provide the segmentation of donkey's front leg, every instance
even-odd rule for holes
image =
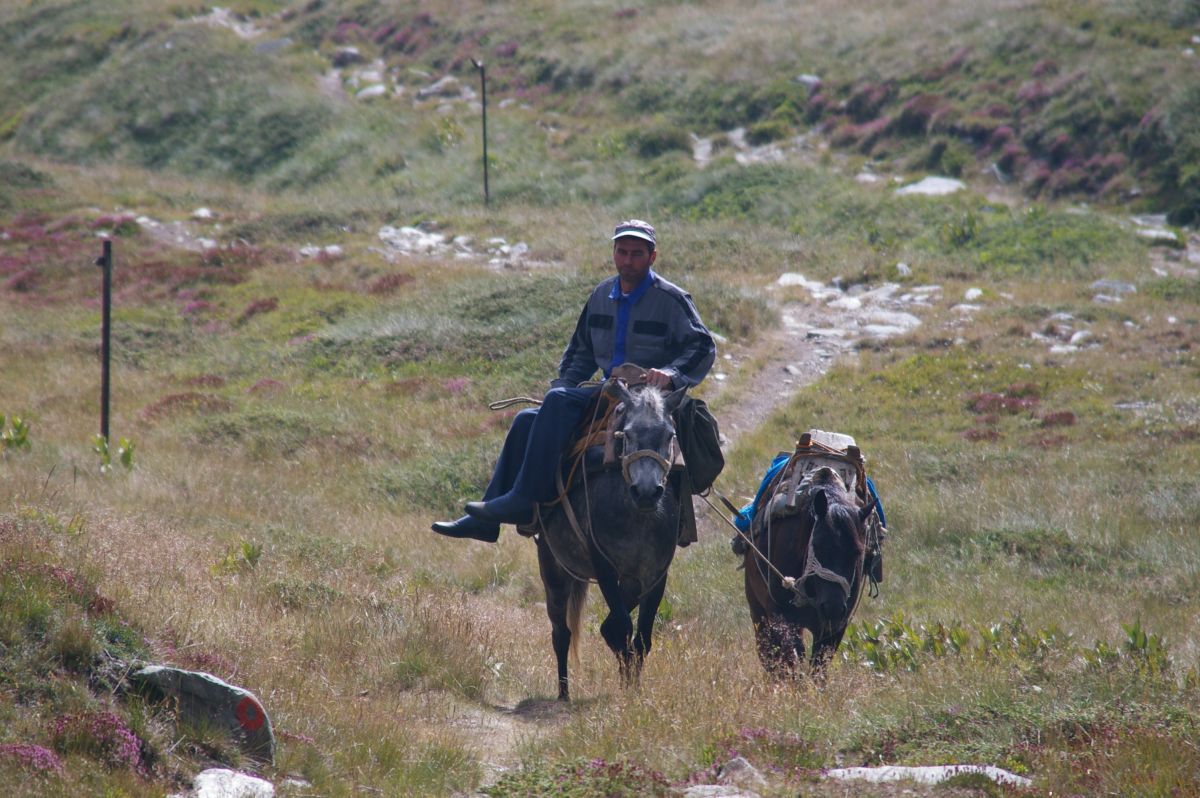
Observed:
[[[633,627],[630,617],[630,610],[626,607],[622,597],[617,574],[606,559],[593,550],[593,565],[597,583],[610,611],[600,627],[602,637],[618,659],[620,671],[623,681],[628,685],[632,660],[631,638]]]
[[[635,683],[639,676],[645,658],[651,650],[653,629],[659,607],[665,591],[666,580],[665,575],[650,592],[644,596],[639,606],[639,613],[637,625],[637,631],[633,641],[633,647],[634,651],[631,676]]]

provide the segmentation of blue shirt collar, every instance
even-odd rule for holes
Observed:
[[[636,304],[649,288],[659,279],[656,273],[651,268],[639,285],[627,296],[622,294],[619,276],[614,282],[609,295],[610,300],[616,300],[627,299],[631,305]]]

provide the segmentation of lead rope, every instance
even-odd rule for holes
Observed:
[[[797,586],[798,580],[782,573],[756,545],[753,540],[727,518],[723,512],[708,497],[706,493],[697,494],[713,509],[722,520],[734,530],[736,534],[744,540],[759,562],[760,573],[764,566],[778,577],[782,586],[791,591],[795,596],[792,602],[796,607],[803,607],[810,603],[807,597]],[[737,511],[725,496],[717,492],[718,496],[732,512],[737,513]],[[768,581],[764,576],[764,582]]]

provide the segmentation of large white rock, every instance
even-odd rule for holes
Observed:
[[[898,196],[923,195],[928,196],[941,196],[954,193],[965,188],[965,183],[957,179],[933,176],[929,176],[916,183],[899,188],[894,192]]]
[[[191,798],[274,798],[275,789],[271,782],[256,777],[226,769],[215,768],[204,771],[197,775],[193,782]]]
[[[375,84],[364,88],[358,91],[355,96],[360,100],[368,100],[386,96],[388,92],[387,87],[381,84]]]
[[[994,766],[966,765],[946,765],[944,766],[913,766],[854,767],[829,770],[824,773],[825,777],[841,780],[861,780],[877,783],[900,781],[912,781],[923,784],[937,784],[961,774],[980,774],[1002,785],[1028,787],[1032,782],[1028,779]]]

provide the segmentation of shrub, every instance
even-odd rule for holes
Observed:
[[[780,118],[772,118],[767,120],[754,123],[747,129],[747,141],[752,144],[759,145],[791,137],[794,133],[793,127],[787,120]]]
[[[635,153],[642,158],[654,158],[672,151],[691,152],[691,140],[685,130],[661,119],[657,119],[646,125],[627,132],[623,138],[626,149]]]
[[[15,760],[24,767],[35,771],[59,774],[63,773],[63,763],[57,754],[50,750],[38,745],[18,743],[0,745],[0,758]]]
[[[51,727],[51,735],[56,749],[62,754],[82,754],[112,769],[130,769],[141,773],[144,769],[142,755],[142,741],[134,734],[120,717],[110,711],[87,711],[57,716]]]
[[[10,160],[0,160],[0,185],[4,185],[10,189],[41,188],[51,185],[54,180],[46,173],[19,162]]]

